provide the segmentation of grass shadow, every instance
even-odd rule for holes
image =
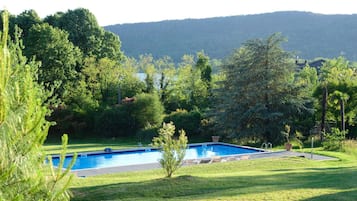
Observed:
[[[155,179],[141,182],[128,182],[86,187],[73,188],[74,196],[73,200],[101,200],[105,201],[114,200],[184,200],[207,199],[218,199],[221,197],[228,197],[232,196],[237,197],[248,195],[276,192],[287,190],[292,191],[307,189],[337,189],[341,191],[347,191],[351,196],[356,194],[355,190],[349,192],[348,190],[357,188],[357,171],[356,167],[352,168],[316,168],[312,170],[306,169],[306,172],[279,172],[257,176],[251,175],[215,177],[200,177],[184,175],[172,178]],[[327,195],[321,195],[321,197],[314,197],[309,200],[329,200]],[[354,200],[355,197],[347,198],[343,200]],[[330,195],[333,198],[339,195]]]

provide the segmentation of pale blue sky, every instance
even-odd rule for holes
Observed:
[[[96,17],[100,26],[123,23],[146,22],[158,21],[172,19],[201,18],[222,16],[241,15],[272,12],[277,11],[307,11],[325,14],[357,14],[357,0],[99,0],[8,0],[0,0],[0,9],[5,9],[9,10],[11,14],[17,15],[25,10],[33,9],[43,18],[56,12],[61,11],[65,12],[69,9],[75,9],[80,7],[89,9]]]

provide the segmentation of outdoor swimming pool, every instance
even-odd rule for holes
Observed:
[[[113,151],[110,153],[101,152],[103,153],[82,153],[78,154],[77,160],[71,170],[79,170],[99,168],[104,168],[122,166],[137,165],[146,164],[157,163],[161,156],[161,153],[157,149],[147,148],[143,148],[141,149],[125,150],[117,151]],[[247,147],[243,147],[224,143],[205,143],[201,144],[190,144],[186,151],[185,160],[190,159],[200,159],[221,156],[219,157],[226,156],[262,152],[262,150]],[[67,156],[65,160],[64,167],[68,167],[69,164],[72,159],[72,156]],[[59,161],[59,157],[53,157],[53,165],[58,167]]]

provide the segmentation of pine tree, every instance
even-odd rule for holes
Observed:
[[[290,54],[286,52],[281,48],[281,44],[285,39],[279,34],[274,34],[265,39],[259,39],[247,41],[243,46],[233,54],[223,67],[225,72],[226,77],[216,95],[216,105],[215,114],[218,130],[225,132],[226,135],[238,138],[248,138],[252,139],[257,138],[262,140],[276,143],[282,140],[280,133],[287,121],[304,107],[303,101],[299,99],[297,89],[293,87],[294,69],[294,64],[290,58]]]
[[[69,179],[63,183],[63,179],[68,172],[62,173],[61,167],[56,173],[52,170],[53,176],[50,176],[50,166],[44,164],[45,159],[45,155],[42,149],[42,145],[47,136],[48,130],[51,124],[45,118],[50,112],[45,102],[49,94],[36,82],[36,76],[38,64],[34,62],[27,63],[21,52],[21,42],[15,36],[15,42],[8,43],[8,13],[3,11],[3,32],[0,32],[0,200],[69,200],[68,183]]]

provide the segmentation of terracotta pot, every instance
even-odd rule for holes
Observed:
[[[212,141],[215,142],[219,142],[219,140],[220,136],[212,136]]]
[[[290,143],[286,143],[285,146],[286,151],[290,151],[292,148],[292,144]]]

